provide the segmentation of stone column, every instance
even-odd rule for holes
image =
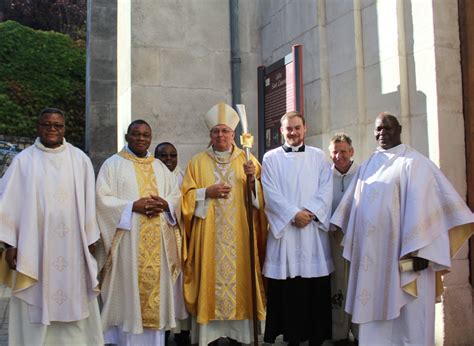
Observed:
[[[107,157],[116,152],[117,144],[117,55],[117,0],[88,0],[87,37],[87,63],[86,86],[86,149],[94,165],[96,172],[102,163]]]
[[[437,104],[438,155],[439,159],[438,164],[459,193],[465,198],[467,190],[464,126],[462,91],[462,79],[460,59],[460,48],[458,18],[458,2],[454,0],[442,1],[432,1],[433,11],[434,52],[436,64]],[[444,276],[445,292],[443,296],[444,345],[474,345],[474,324],[472,290],[469,280],[469,267],[468,248],[467,243],[452,261],[451,273]]]

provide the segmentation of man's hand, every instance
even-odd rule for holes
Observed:
[[[143,197],[139,199],[133,203],[132,211],[144,215],[148,217],[153,217],[157,216],[164,211],[169,210],[168,202],[160,197],[156,196],[151,196],[149,197]]]
[[[296,213],[295,217],[294,224],[296,227],[301,228],[306,227],[312,220],[313,222],[314,215],[310,212],[306,210],[303,210]]]
[[[228,185],[223,183],[218,183],[220,184],[215,184],[207,187],[206,190],[206,198],[228,198],[229,193],[231,192],[231,186]]]
[[[12,248],[8,248],[4,251],[6,251],[6,259],[7,263],[12,270],[16,270],[17,258],[17,248],[11,247]]]
[[[251,160],[243,164],[244,172],[246,175],[250,177],[250,182],[254,182],[255,180],[255,176],[256,168],[252,161]]]
[[[161,197],[152,195],[151,197],[153,200],[153,202],[155,202],[158,209],[161,209],[161,212],[168,211],[169,211],[169,205],[167,201]]]
[[[413,270],[416,272],[423,270],[427,268],[429,264],[429,261],[423,258],[417,257],[413,257]]]

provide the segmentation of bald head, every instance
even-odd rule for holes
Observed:
[[[374,134],[377,141],[380,147],[384,149],[388,149],[392,148],[401,144],[401,134],[402,128],[397,118],[393,113],[387,112],[382,112],[376,117],[374,129]]]

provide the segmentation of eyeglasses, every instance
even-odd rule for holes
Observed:
[[[53,128],[58,131],[64,129],[65,125],[64,124],[56,123],[39,123],[39,126],[45,129],[48,129]]]
[[[175,158],[179,155],[176,153],[172,153],[168,154],[166,153],[162,153],[158,155],[161,158]]]
[[[213,129],[210,131],[211,135],[216,136],[218,136],[221,132],[223,135],[227,135],[232,133],[234,131],[227,129],[223,128],[225,129]]]

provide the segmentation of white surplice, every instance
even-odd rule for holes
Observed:
[[[89,252],[88,245],[95,243],[100,238],[95,216],[95,178],[90,160],[82,151],[65,142],[60,147],[53,149],[45,148],[37,138],[35,145],[26,149],[16,156],[0,183],[0,240],[18,249],[17,262],[17,272],[26,277],[33,279],[36,283],[20,290],[13,289],[10,311],[10,319],[15,322],[20,314],[28,316],[19,323],[10,323],[10,339],[12,343],[19,342],[27,335],[37,335],[31,342],[41,344],[50,339],[62,340],[50,333],[58,323],[75,325],[79,320],[81,326],[88,326],[89,331],[75,334],[74,339],[68,342],[86,342],[98,344],[103,342],[97,303],[98,288],[96,260]]]
[[[184,331],[191,330],[191,320],[185,306],[184,301],[183,283],[184,277],[182,271],[176,280],[173,288],[174,292],[175,313],[177,318],[176,323],[176,327],[171,330],[175,334],[179,333],[184,330]],[[177,165],[172,172],[175,176],[178,182],[178,186],[181,187],[184,175],[183,170]],[[182,224],[182,220],[180,206],[181,203],[179,203],[175,211],[176,217],[179,224],[182,236],[183,237],[185,236],[184,227]],[[179,245],[182,256],[186,255],[186,251],[183,252],[183,246],[185,246],[184,242],[182,242]]]
[[[410,324],[413,314],[403,312],[402,309],[409,310],[408,304],[418,304],[422,301],[427,304],[435,304],[434,299],[428,303],[425,298],[426,290],[418,289],[418,297],[408,293],[405,288],[411,283],[415,283],[420,276],[429,273],[399,272],[399,260],[413,255],[430,260],[430,270],[441,271],[449,269],[451,265],[449,231],[457,226],[474,223],[474,216],[459,195],[437,167],[428,159],[407,145],[402,144],[388,150],[378,149],[367,161],[362,164],[354,178],[356,181],[346,193],[330,222],[340,227],[345,232],[343,256],[351,262],[346,305],[346,311],[352,315],[352,321],[360,324],[360,344],[369,344],[374,340],[378,340],[375,331],[383,333],[391,328],[373,328],[369,323],[380,321]],[[426,327],[432,331],[422,333],[408,342],[403,340],[404,335],[399,335],[400,339],[386,339],[389,344],[402,344],[412,342],[416,344],[431,344],[434,326],[433,317],[429,312],[426,316]],[[366,333],[366,328],[371,329],[372,333]],[[435,285],[433,275],[430,284]]]
[[[312,278],[330,275],[333,270],[333,264],[331,256],[328,235],[332,198],[332,174],[329,163],[326,159],[323,151],[307,145],[304,152],[286,152],[280,147],[266,153],[263,160],[262,181],[265,199],[265,209],[271,232],[268,236],[265,261],[263,269],[263,275],[270,278],[279,279],[294,278],[298,276],[305,278]],[[304,228],[298,228],[292,224],[295,214],[304,209],[310,210],[320,221],[313,221]]]
[[[177,316],[178,311],[175,307],[175,301],[173,297],[173,282],[169,267],[166,245],[161,236],[160,305],[160,329],[155,330],[142,327],[142,321],[138,280],[138,265],[139,219],[136,214],[131,212],[132,203],[140,198],[134,165],[131,161],[117,154],[105,161],[100,170],[97,180],[97,217],[105,248],[105,254],[109,251],[116,231],[121,228],[126,230],[113,257],[112,266],[103,283],[102,294],[104,301],[102,312],[102,322],[107,342],[131,344],[141,343],[158,345],[164,342],[164,330],[176,327],[176,320],[188,317],[186,311],[182,311],[183,316]],[[180,194],[176,178],[160,160],[154,160],[152,164],[160,197],[167,201],[171,212],[165,214],[165,219],[171,224],[175,223],[174,212],[178,206]],[[104,249],[100,250],[104,256]],[[184,307],[184,302],[179,306]]]
[[[181,186],[184,175],[184,173],[182,169],[178,166],[176,166],[172,173],[175,175],[178,181],[178,185]]]

